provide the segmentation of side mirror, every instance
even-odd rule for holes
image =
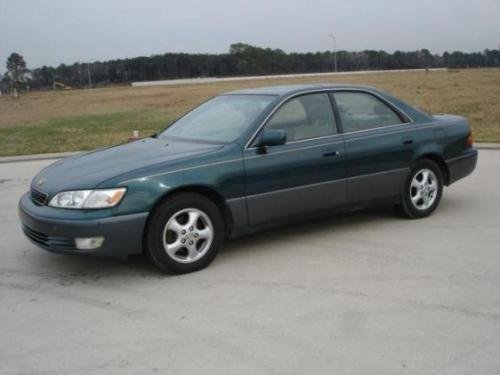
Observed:
[[[280,129],[271,129],[269,130],[265,130],[261,135],[256,145],[258,147],[272,146],[281,145],[285,144],[287,139],[285,131]]]

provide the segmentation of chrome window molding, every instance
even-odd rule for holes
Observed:
[[[389,125],[372,128],[364,130],[355,131],[346,133],[342,133],[346,136],[353,134],[364,133],[374,130],[387,129],[385,128],[393,129],[400,126],[402,126],[400,127],[406,126],[410,123],[401,123],[399,124]],[[398,130],[395,132],[406,131],[412,131],[416,129],[412,127],[413,128],[410,128]],[[350,141],[358,138],[346,138],[346,141]],[[382,134],[380,134],[375,134],[368,136],[378,136]]]
[[[298,140],[296,140],[285,143],[285,145],[289,145],[298,144],[306,142],[311,141],[322,139],[333,138],[342,138],[340,137],[344,134],[340,133],[335,133],[337,134],[333,134],[317,137],[309,138]],[[258,148],[259,147],[252,146],[254,147],[248,147],[244,150],[254,150]]]
[[[313,148],[323,147],[328,146],[333,144],[331,143],[321,143],[323,144],[318,144],[302,147],[297,147],[297,148],[282,150],[272,152],[274,153],[258,154],[244,157],[245,160],[267,156],[267,157],[280,154],[292,152],[301,151]],[[247,150],[252,150],[256,148],[251,148]],[[336,145],[339,142],[335,142]]]
[[[336,138],[340,138],[338,137],[342,135],[341,133],[337,133],[333,134],[327,135],[322,136],[309,138],[298,140],[291,141],[286,143],[287,144],[296,144],[305,142],[310,141],[319,140],[317,139]]]

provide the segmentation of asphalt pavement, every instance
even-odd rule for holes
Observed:
[[[446,189],[440,206],[431,217],[420,220],[403,219],[388,208],[340,215],[293,225],[229,242],[209,268],[196,273],[174,277],[162,275],[141,256],[121,260],[55,255],[36,248],[23,237],[17,215],[17,203],[35,173],[51,160],[0,163],[0,374],[311,374],[500,374],[500,151],[481,150],[475,174]]]

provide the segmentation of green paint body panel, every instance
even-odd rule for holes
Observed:
[[[159,201],[169,195],[187,189],[206,193],[223,207],[230,237],[247,233],[275,222],[312,215],[316,213],[365,204],[381,200],[398,202],[411,163],[422,157],[430,157],[441,161],[449,182],[452,182],[470,173],[475,167],[477,152],[465,144],[470,130],[466,119],[450,115],[430,116],[387,94],[373,88],[347,85],[315,86],[285,86],[239,91],[238,94],[274,94],[276,99],[234,143],[217,144],[149,138],[80,155],[59,161],[41,171],[33,180],[32,187],[45,193],[49,199],[60,191],[127,186],[127,193],[119,205],[111,209],[89,210],[70,210],[36,205],[26,195],[19,203],[21,220],[25,226],[36,226],[35,231],[64,234],[64,228],[68,228],[69,237],[79,224],[89,229],[87,234],[106,233],[106,221],[114,220],[112,236],[118,236],[116,218],[133,218],[137,229],[121,233],[124,238],[130,237],[129,246],[116,247],[108,243],[95,254],[112,255],[140,252],[143,233],[149,213]],[[335,110],[339,133],[332,135],[264,148],[251,147],[263,125],[275,109],[292,97],[317,92],[331,92],[333,109],[335,109],[334,92],[348,90],[372,94],[395,109],[407,122],[365,131],[342,134],[340,118]],[[46,182],[40,189],[35,183],[43,178]]]

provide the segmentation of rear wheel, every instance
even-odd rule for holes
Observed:
[[[224,239],[224,225],[222,216],[217,206],[210,200],[199,194],[191,193],[180,193],[169,198],[162,202],[153,212],[147,229],[145,246],[147,252],[152,260],[161,271],[168,273],[175,274],[191,272],[204,268],[214,259]]]
[[[413,166],[409,175],[406,181],[405,187],[401,201],[401,208],[404,215],[410,218],[422,218],[430,215],[436,208],[441,198],[443,189],[443,175],[439,166],[431,160],[426,159],[422,159]]]

